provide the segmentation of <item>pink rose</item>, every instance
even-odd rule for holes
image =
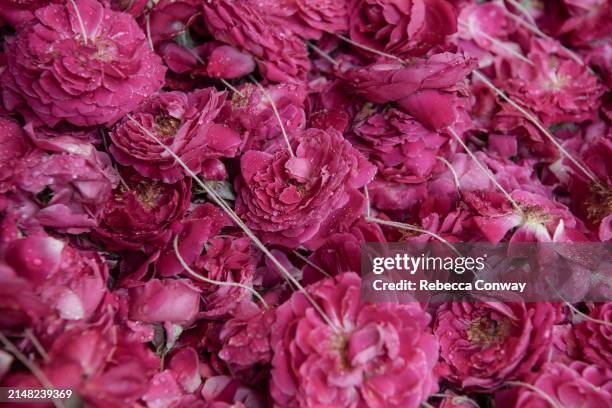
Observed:
[[[324,277],[320,270],[332,276],[346,272],[360,270],[361,246],[367,242],[386,242],[385,237],[379,225],[369,222],[362,218],[355,222],[348,231],[335,233],[327,238],[324,244],[310,255],[309,261],[317,267],[314,267],[309,264],[304,265],[302,283],[309,283],[317,281]]]
[[[265,88],[267,95],[254,85],[248,83],[240,88],[241,94],[234,93],[231,100],[227,102],[222,115],[230,126],[244,135],[245,141],[244,150],[265,150],[267,146],[283,137],[279,122],[274,113],[270,99],[275,105],[285,129],[288,134],[292,134],[304,129],[306,122],[305,106],[306,90],[301,86],[290,84],[284,84],[272,85]]]
[[[333,212],[345,206],[364,206],[358,203],[363,197],[354,190],[369,182],[374,174],[375,170],[358,151],[347,142],[337,130],[329,128],[325,131],[313,128],[297,134],[291,144],[296,157],[291,157],[285,144],[278,142],[271,151],[248,151],[241,158],[241,177],[236,184],[237,197],[236,211],[266,242],[281,244],[285,246],[297,246],[314,239],[319,231],[330,216],[339,217]],[[350,213],[353,222],[361,212],[358,210]]]
[[[348,0],[293,0],[283,1],[280,8],[277,1],[272,0],[270,1],[253,1],[264,11],[272,14],[275,21],[282,25],[288,25],[298,35],[306,39],[320,39],[325,33],[336,34],[344,34],[348,29]]]
[[[212,87],[186,94],[179,92],[167,92],[154,95],[143,102],[132,115],[137,124],[126,118],[114,128],[110,135],[112,143],[110,150],[117,161],[123,165],[131,165],[143,176],[171,183],[183,178],[185,171],[166,151],[141,129],[141,125],[174,151],[196,174],[204,171],[221,157],[234,157],[241,143],[241,137],[237,132],[221,124],[214,122],[225,101],[225,92],[216,92]]]
[[[133,320],[148,322],[169,322],[177,324],[190,324],[196,317],[199,311],[200,301],[200,291],[192,285],[190,281],[185,279],[152,279],[142,285],[133,287],[129,289],[129,318]]]
[[[41,364],[40,370],[50,382],[58,387],[70,388],[77,394],[84,405],[106,408],[130,406],[134,406],[147,390],[151,380],[160,367],[159,358],[144,344],[128,339],[127,332],[119,326],[112,324],[110,316],[107,315],[94,325],[79,325],[71,327],[56,337],[48,351],[48,357]],[[42,388],[42,384],[30,373],[16,372],[4,379],[3,385],[22,388]]]
[[[191,193],[191,178],[186,178],[174,184],[165,184],[144,178],[137,173],[125,170],[122,174],[126,185],[120,184],[113,192],[113,196],[104,203],[98,226],[93,234],[96,238],[104,242],[109,249],[124,249],[141,250],[148,252],[161,247],[170,239],[172,224],[181,219],[190,203]]]
[[[19,123],[13,119],[8,117],[0,117],[0,126],[3,130],[0,134],[0,193],[5,193],[15,188],[15,178],[20,174],[20,169],[23,165],[23,158],[28,155],[37,156],[36,152],[33,152],[34,147],[26,137]]]
[[[435,167],[442,171],[441,163],[435,156],[443,156],[442,147],[447,143],[448,138],[425,128],[419,122],[409,115],[393,108],[380,113],[376,113],[355,124],[353,128],[355,136],[354,142],[361,151],[368,155],[369,159],[378,167],[378,175],[389,181],[408,184],[420,183],[426,181],[434,172]]]
[[[385,52],[400,56],[421,56],[435,46],[444,43],[445,37],[457,31],[457,16],[455,8],[447,0],[352,0],[351,5],[351,11],[349,23],[351,39],[356,42]]]
[[[76,234],[88,231],[97,224],[97,218],[101,210],[101,204],[110,196],[113,185],[117,182],[115,171],[112,167],[109,156],[105,153],[96,150],[90,142],[78,139],[69,134],[64,134],[49,138],[26,126],[29,139],[16,123],[8,119],[0,118],[0,124],[4,124],[6,130],[0,138],[3,151],[0,155],[0,192],[17,191],[28,192],[37,195],[37,207],[33,218],[43,226],[55,228],[59,231]]]
[[[596,76],[591,72],[587,66],[581,65],[564,54],[557,44],[537,39],[533,39],[531,45],[531,49],[527,55],[534,65],[515,59],[498,64],[498,82],[513,100],[518,101],[526,107],[539,115],[545,125],[549,125],[562,122],[581,122],[593,119],[601,103],[600,96],[606,91]]]
[[[551,406],[551,400],[559,407],[601,408],[609,406],[612,399],[612,371],[606,368],[602,368],[581,362],[574,362],[568,366],[560,363],[549,363],[543,366],[541,370],[529,375],[526,382],[537,389],[515,386],[510,390],[501,392],[496,395],[496,406],[512,408],[533,407],[542,408]]]
[[[212,0],[203,3],[203,10],[205,23],[208,30],[215,39],[250,53],[256,61],[261,74],[271,82],[299,82],[304,80],[310,67],[307,50],[304,43],[281,25],[274,24],[266,17],[267,11],[262,11],[245,1],[232,1]]]
[[[340,407],[418,407],[429,395],[437,390],[437,383],[433,371],[438,355],[438,344],[427,328],[430,318],[417,303],[402,304],[392,303],[364,304],[360,302],[360,279],[355,273],[345,273],[333,279],[327,279],[310,286],[307,290],[337,327],[337,331],[325,323],[306,298],[298,292],[277,309],[276,322],[272,330],[272,348],[274,353],[272,365],[271,393],[277,407],[317,406]]]
[[[179,253],[185,262],[190,265],[200,256],[205,245],[210,239],[220,233],[221,229],[229,223],[224,213],[217,207],[209,203],[207,203],[194,208],[189,215],[183,218],[177,228],[177,232],[178,240],[177,245]],[[173,276],[182,272],[183,268],[176,255],[173,243],[169,243],[166,249],[162,251],[156,265],[157,270],[163,277]]]
[[[433,90],[454,88],[458,82],[463,80],[476,66],[476,60],[468,58],[461,54],[456,54],[448,52],[444,52],[425,58],[416,59],[405,65],[395,61],[381,61],[361,67],[347,67],[342,74],[356,92],[371,102],[380,103],[402,100],[420,90]]]
[[[195,262],[195,270],[207,278],[224,282],[234,282],[249,286],[253,286],[253,280],[258,260],[250,239],[243,236],[236,237],[230,236],[226,237],[216,237],[208,241],[206,253]],[[219,319],[232,315],[237,306],[245,299],[250,299],[253,293],[243,288],[232,286],[223,286],[197,281],[198,285],[206,296],[203,315],[211,319]]]
[[[561,315],[559,306],[543,302],[530,304],[520,303],[481,303],[454,302],[443,304],[437,312],[434,332],[441,344],[441,355],[440,372],[446,379],[463,387],[478,390],[489,390],[510,379],[514,379],[529,372],[543,363],[552,343],[552,328]]]
[[[15,37],[6,40],[6,50],[8,57],[8,66],[3,76],[3,96],[5,105],[10,109],[18,109],[29,119],[53,126],[63,120],[79,126],[89,126],[103,124],[112,124],[137,106],[145,97],[158,90],[162,84],[165,71],[160,59],[149,48],[143,32],[132,16],[105,8],[95,0],[76,0],[85,32],[81,31],[79,18],[75,9],[69,2],[62,4],[52,4],[36,10],[34,19],[19,28]]]
[[[34,19],[34,11],[38,8],[48,4],[50,2],[46,0],[4,0],[0,2],[0,17],[5,20],[10,24],[15,27],[22,23]]]
[[[275,319],[274,311],[261,309],[252,302],[246,301],[241,304],[236,311],[236,315],[225,322],[220,333],[220,340],[223,345],[218,356],[223,360],[234,370],[238,371],[248,369],[258,364],[267,364],[271,362],[272,352],[270,340],[271,327]]]
[[[574,332],[584,360],[605,367],[612,367],[612,328],[608,325],[589,320],[584,320],[576,326]],[[610,323],[612,320],[612,303],[608,302],[594,308],[589,314],[590,318]]]
[[[255,61],[250,54],[240,51],[233,47],[226,45],[222,45],[215,48],[208,57],[206,69],[208,75],[214,78],[220,78],[229,79],[238,78],[250,74],[255,68]]]

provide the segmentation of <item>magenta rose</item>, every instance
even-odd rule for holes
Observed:
[[[210,203],[206,203],[191,209],[190,213],[182,219],[176,229],[178,252],[185,262],[189,265],[199,258],[207,242],[213,237],[219,234],[222,228],[230,223],[222,210]],[[156,263],[156,269],[159,274],[165,277],[173,276],[182,272],[183,268],[174,250],[173,242],[169,242],[167,246],[161,253]]]
[[[341,217],[334,212],[346,206],[364,207],[357,202],[364,199],[355,189],[361,187],[371,180],[375,172],[375,168],[334,129],[321,130],[312,128],[296,135],[291,143],[295,158],[291,156],[285,143],[277,143],[272,151],[248,151],[241,158],[241,178],[237,180],[236,187],[237,194],[236,209],[241,218],[267,242],[291,247],[300,245],[316,238],[317,233],[327,230],[324,226],[333,221],[330,217]],[[358,210],[352,213],[351,221],[355,220],[362,212]]]
[[[307,291],[336,326],[336,330],[327,324],[304,296],[298,292],[276,310],[276,321],[272,330],[272,348],[274,353],[272,364],[271,394],[278,407],[297,406],[415,408],[438,388],[433,369],[438,357],[438,344],[428,327],[430,316],[416,303],[403,304],[393,303],[364,304],[360,302],[360,278],[354,273],[345,273],[333,279],[328,279],[309,286]]]
[[[367,155],[378,167],[378,175],[389,181],[408,184],[420,183],[426,181],[433,173],[436,166],[440,167],[441,163],[435,158],[442,155],[441,148],[447,142],[448,138],[426,128],[411,116],[393,108],[380,113],[376,113],[360,121],[354,125],[355,143],[359,149]]]
[[[466,78],[477,65],[476,60],[457,53],[444,52],[425,58],[416,59],[409,64],[405,65],[395,61],[383,61],[374,63],[361,67],[347,67],[341,75],[350,83],[351,88],[360,95],[372,102],[383,103],[402,100],[420,90],[434,90],[455,89],[457,83]]]
[[[147,322],[169,322],[177,324],[189,324],[194,321],[199,311],[200,301],[200,291],[192,285],[190,281],[185,279],[152,279],[144,284],[130,288],[129,291],[129,319]]]
[[[263,150],[272,143],[283,137],[279,122],[274,113],[270,99],[274,103],[285,129],[289,135],[305,129],[306,118],[305,109],[306,90],[302,86],[287,84],[270,85],[265,88],[267,95],[260,89],[252,84],[246,83],[239,89],[241,93],[234,93],[231,100],[227,102],[222,115],[230,126],[240,132],[244,137],[245,141],[244,150]]]
[[[352,0],[351,5],[351,12],[349,22],[349,30],[351,39],[356,42],[385,52],[400,56],[421,56],[435,46],[444,43],[445,37],[457,31],[457,14],[455,8],[447,0]]]
[[[447,157],[449,149],[448,137],[428,129],[413,117],[395,108],[391,108],[359,120],[353,127],[353,142],[378,168],[377,178],[369,187],[371,201],[378,209],[394,211],[408,209],[424,197],[427,182],[435,175],[444,171],[447,167],[436,157]]]
[[[99,221],[99,225],[94,231],[94,236],[105,243],[108,249],[115,250],[128,249],[149,252],[163,246],[170,238],[172,234],[171,229],[173,223],[180,221],[189,206],[191,195],[191,178],[186,178],[174,184],[166,184],[144,178],[135,172],[124,170],[122,174],[125,185],[121,184],[114,190],[111,198],[105,202]]]
[[[226,237],[216,237],[209,240],[206,246],[206,253],[196,261],[194,269],[203,276],[216,281],[239,283],[248,286],[252,286],[258,259],[250,239],[243,236],[239,237],[230,236]],[[196,280],[205,296],[204,310],[203,315],[211,319],[226,318],[232,314],[240,302],[251,297],[252,293],[244,288],[233,286],[221,286]]]
[[[580,64],[567,56],[557,44],[550,41],[534,39],[531,44],[531,49],[527,56],[532,63],[528,63],[515,59],[498,64],[498,80],[499,84],[513,100],[518,101],[526,107],[537,113],[546,126],[562,122],[581,122],[587,120],[594,119],[601,103],[600,97],[605,92],[605,88],[594,73],[586,66]]]
[[[482,303],[455,302],[442,305],[437,312],[434,332],[440,342],[441,354],[440,372],[445,378],[466,388],[477,390],[489,390],[510,379],[514,379],[527,373],[542,364],[552,344],[552,330],[560,315],[560,307],[550,303],[500,303],[496,302]]]
[[[551,403],[560,408],[578,407],[583,408],[594,408],[609,407],[612,400],[612,370],[576,361],[568,365],[557,363],[547,363],[539,371],[529,375],[525,382],[532,387],[518,385],[509,390],[500,392],[495,397],[496,406],[507,408],[514,408],[533,407],[540,408],[552,407]]]
[[[14,190],[18,184],[19,175],[24,169],[24,158],[29,156],[37,161],[42,153],[40,150],[35,151],[35,147],[30,143],[18,122],[11,118],[2,116],[0,119],[0,126],[3,130],[0,134],[0,193],[4,194],[11,190]]]
[[[74,325],[57,336],[47,350],[48,356],[37,363],[42,374],[52,384],[72,389],[78,396],[83,405],[101,407],[120,407],[135,406],[147,390],[152,378],[159,369],[160,365],[159,357],[145,344],[131,339],[123,326],[113,324],[111,315],[106,315],[93,325]],[[3,385],[21,388],[44,388],[35,376],[29,373],[16,371],[3,380]]]
[[[321,270],[328,274],[333,276],[350,271],[360,270],[361,246],[367,242],[386,242],[385,237],[379,225],[369,222],[362,218],[355,222],[348,231],[336,233],[327,237],[324,244],[318,248],[309,257],[310,264],[305,264],[302,273],[302,283],[309,283],[317,281],[324,277]]]
[[[0,17],[11,25],[15,27],[22,23],[30,20],[34,18],[34,11],[38,8],[51,3],[47,0],[4,0],[0,2]]]
[[[247,301],[240,304],[234,316],[224,323],[218,338],[223,345],[218,356],[223,360],[234,370],[239,371],[247,369],[259,364],[269,364],[272,357],[272,351],[270,343],[271,327],[275,319],[275,314],[273,310],[262,310],[254,303]]]
[[[574,333],[578,342],[578,346],[581,350],[583,358],[586,361],[606,367],[612,367],[612,328],[609,326],[612,321],[612,303],[608,302],[596,307],[589,313],[589,318],[601,321],[599,322],[591,320],[584,320],[575,327]],[[608,326],[600,322],[608,322]]]
[[[310,65],[305,44],[282,25],[274,24],[267,18],[267,11],[262,11],[245,1],[234,1],[212,0],[203,3],[203,14],[206,27],[211,35],[217,40],[250,53],[256,61],[261,74],[268,80],[272,82],[300,82],[304,80]]]
[[[165,70],[159,57],[149,49],[144,33],[131,15],[111,10],[94,0],[76,0],[79,14],[70,2],[49,5],[35,11],[33,20],[19,27],[15,36],[5,41],[8,66],[2,77],[4,103],[9,110],[17,109],[30,119],[53,127],[62,120],[80,126],[88,126],[113,123],[137,106],[145,97],[158,90],[163,82]]]
[[[10,119],[0,117],[0,125],[5,130],[0,137],[0,145],[3,151],[0,155],[0,192],[28,192],[37,195],[36,208],[30,208],[28,216],[32,215],[42,226],[54,228],[59,231],[77,234],[88,231],[96,225],[102,202],[108,198],[117,179],[109,157],[106,153],[96,150],[90,142],[77,139],[70,132],[49,137],[43,132],[36,131],[27,126],[27,137],[16,122]]]
[[[329,33],[333,34],[346,32],[348,27],[348,15],[347,0],[295,0],[289,4],[296,8],[296,13],[293,15],[301,24],[306,30],[312,30],[315,39],[321,37],[323,33]]]
[[[343,34],[347,32],[348,28],[348,0],[291,0],[282,2],[281,8],[276,0],[269,1],[257,2],[257,4],[261,4],[260,8],[273,15],[273,19],[280,24],[288,25],[297,34],[306,39],[320,39],[324,33],[337,34]]]
[[[131,165],[143,176],[172,183],[185,176],[185,171],[169,154],[141,128],[146,129],[171,149],[196,173],[205,172],[216,169],[219,157],[234,157],[241,143],[241,137],[237,132],[221,124],[214,122],[225,101],[225,92],[216,92],[212,87],[186,94],[181,92],[167,92],[154,95],[143,102],[132,115],[136,123],[126,118],[114,128],[110,135],[113,143],[110,147],[110,151],[118,162],[126,166]]]

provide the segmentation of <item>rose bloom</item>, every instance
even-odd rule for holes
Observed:
[[[599,97],[606,91],[595,74],[591,73],[588,67],[581,65],[567,56],[555,43],[534,39],[527,57],[532,61],[534,65],[515,59],[505,61],[498,64],[498,82],[511,98],[522,103],[526,107],[538,113],[545,125],[549,125],[562,122],[580,122],[595,118],[601,102]]]
[[[241,176],[236,183],[237,200],[236,211],[250,228],[254,229],[267,243],[275,243],[290,247],[299,245],[314,239],[318,232],[324,233],[328,224],[341,215],[334,213],[347,206],[363,207],[363,197],[355,191],[373,178],[375,170],[356,149],[335,129],[320,130],[312,128],[298,134],[293,138],[291,145],[296,157],[291,157],[286,145],[280,142],[275,145],[273,151],[248,151],[241,158]],[[362,211],[355,211],[349,223],[355,220]]]
[[[267,95],[260,89],[251,83],[246,83],[239,89],[241,93],[234,93],[223,111],[222,116],[230,126],[240,132],[244,137],[245,141],[244,150],[263,150],[272,143],[283,137],[279,122],[274,113],[270,99],[273,101],[287,133],[292,134],[305,129],[306,115],[304,110],[306,91],[302,86],[284,83],[265,87]]]
[[[370,160],[376,164],[379,170],[378,174],[382,176],[387,180],[402,183],[411,184],[424,182],[431,176],[436,166],[441,164],[435,157],[443,155],[440,151],[443,145],[447,142],[448,138],[427,129],[411,116],[396,109],[392,108],[380,113],[376,113],[355,124],[353,130],[356,137],[354,142],[361,151],[368,155]]]
[[[272,353],[270,345],[270,339],[271,327],[275,319],[275,314],[273,310],[260,309],[257,305],[249,301],[245,301],[240,304],[234,316],[224,323],[218,338],[223,345],[218,356],[227,363],[235,371],[248,369],[258,364],[270,364]]]
[[[38,362],[41,372],[49,382],[58,388],[72,389],[83,405],[105,408],[136,406],[149,387],[152,378],[159,369],[161,361],[146,344],[131,339],[123,327],[112,323],[113,318],[106,313],[93,325],[76,325],[61,333],[47,349],[48,357]],[[16,371],[5,378],[2,386],[18,388],[44,388],[37,378],[29,372]]]
[[[34,18],[33,12],[38,8],[50,3],[46,0],[4,0],[0,2],[0,17],[14,27],[15,27],[22,23],[30,20]]]
[[[171,225],[180,220],[189,206],[191,195],[191,178],[186,178],[174,184],[165,184],[144,178],[137,173],[127,169],[122,172],[123,179],[126,184],[121,184],[114,190],[111,198],[105,202],[98,226],[92,235],[106,244],[108,249],[115,250],[128,249],[149,252],[162,246],[171,238]]]
[[[0,253],[0,327],[4,329],[27,323],[34,327],[40,327],[44,338],[63,330],[65,323],[88,320],[93,316],[106,292],[106,281],[108,277],[108,268],[98,253],[78,250],[65,242],[48,236],[37,236],[33,235],[10,241]]]
[[[183,279],[152,279],[144,283],[129,289],[129,319],[146,322],[168,322],[187,325],[194,321],[199,310],[200,302],[200,292],[189,280]]]
[[[455,89],[458,82],[462,81],[477,65],[476,60],[457,53],[444,52],[432,55],[427,58],[414,59],[410,64],[402,64],[397,61],[382,60],[362,67],[355,67],[349,66],[343,67],[342,77],[347,80],[354,91],[368,100],[375,103],[384,103],[392,101],[398,101],[410,96],[420,90]]]
[[[367,242],[386,242],[385,237],[379,225],[369,222],[362,218],[355,222],[347,232],[339,232],[329,236],[321,246],[308,257],[311,264],[304,265],[302,279],[302,283],[306,284],[317,281],[324,277],[321,270],[332,276],[345,272],[359,270],[361,266],[360,262],[361,246]],[[316,265],[316,268],[310,265]]]
[[[106,9],[96,0],[76,0],[79,15],[70,3],[49,5],[35,11],[35,18],[26,24],[20,26],[15,37],[8,38],[5,43],[8,66],[2,77],[4,102],[8,110],[17,109],[29,119],[52,126],[63,120],[79,126],[89,126],[113,123],[137,106],[140,101],[160,88],[164,78],[165,70],[159,57],[149,49],[144,33],[131,15]],[[81,21],[88,39],[83,38]]]
[[[297,292],[276,310],[276,322],[272,329],[272,349],[274,353],[272,364],[271,394],[278,407],[301,407],[305,406],[405,408],[416,407],[438,388],[433,369],[438,357],[438,344],[427,328],[431,317],[416,303],[401,304],[391,303],[361,304],[360,299],[360,277],[351,272],[310,285],[307,290],[311,297],[325,312],[337,330],[327,324],[304,296]]]
[[[451,302],[443,305],[438,309],[434,331],[441,345],[441,362],[438,369],[446,379],[463,387],[478,390],[489,390],[510,379],[516,378],[529,372],[543,362],[552,344],[552,328],[560,316],[560,308],[550,303],[505,303],[495,302],[483,303]]]
[[[457,14],[455,9],[447,0],[353,0],[350,5],[349,30],[351,39],[358,43],[399,56],[421,56],[435,46],[444,43],[445,37],[457,31]]]
[[[212,0],[203,3],[203,15],[206,27],[211,35],[217,40],[249,52],[256,59],[259,70],[263,77],[272,82],[299,82],[305,79],[310,64],[305,44],[297,37],[281,25],[273,24],[271,20],[267,18],[267,11],[262,11],[245,1],[232,1]]]
[[[176,229],[178,252],[185,262],[190,265],[199,258],[207,241],[220,233],[221,229],[229,223],[223,212],[217,207],[210,203],[206,203],[191,208],[189,215],[183,217]],[[173,242],[169,242],[167,246],[161,253],[156,263],[156,270],[160,275],[165,277],[177,275],[184,270],[175,252]]]
[[[196,260],[194,269],[203,276],[216,281],[240,283],[251,287],[258,260],[250,239],[243,236],[237,237],[231,236],[229,237],[215,237],[208,241],[205,254]],[[226,317],[231,314],[240,302],[250,297],[252,293],[244,288],[233,286],[222,286],[204,282],[197,280],[197,284],[205,295],[204,310],[203,315],[210,319]]]
[[[612,303],[608,302],[594,308],[589,314],[590,318],[608,322],[608,325],[590,320],[585,320],[576,325],[574,332],[584,360],[605,367],[612,367],[612,329],[609,324],[612,322]]]
[[[509,390],[500,392],[495,396],[496,406],[507,408],[549,408],[553,402],[560,408],[596,408],[609,407],[612,400],[612,370],[576,361],[568,365],[557,363],[547,363],[539,371],[529,375],[526,382],[537,389],[533,389],[518,385]]]
[[[110,147],[110,151],[118,162],[126,166],[131,165],[143,176],[171,183],[184,177],[184,170],[167,152],[141,128],[146,129],[171,149],[196,173],[203,171],[216,169],[219,157],[233,157],[241,143],[241,136],[232,129],[214,122],[225,101],[226,92],[216,92],[212,87],[186,94],[181,92],[167,92],[154,95],[143,102],[132,115],[134,121],[126,118],[109,134],[113,143]]]
[[[287,25],[297,34],[306,39],[320,39],[324,33],[336,34],[345,34],[348,28],[348,0],[293,0],[282,2],[282,6],[279,7],[279,2],[274,0],[270,1],[257,2],[260,8],[273,15],[273,19],[280,24]]]

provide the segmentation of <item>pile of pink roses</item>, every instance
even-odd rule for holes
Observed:
[[[598,408],[612,405],[612,303],[493,302],[367,303],[360,299],[360,250],[365,242],[609,242],[612,238],[612,17],[612,5],[606,0],[569,0],[534,2],[455,0],[69,0],[5,0],[0,7],[0,387],[73,389],[75,402],[90,407],[202,408],[325,407],[569,407]],[[596,286],[610,299],[610,280]]]

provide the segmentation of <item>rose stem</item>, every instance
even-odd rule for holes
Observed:
[[[510,46],[502,41],[492,36],[481,30],[476,27],[475,30],[476,32],[484,37],[489,41],[495,45],[509,53],[522,61],[527,63],[533,66],[535,64],[521,53],[514,49]],[[460,25],[462,27],[467,31],[472,31],[469,26],[465,23],[461,22]]]
[[[559,151],[575,164],[577,168],[583,172],[587,177],[597,185],[601,187],[601,183],[597,179],[593,173],[584,166],[565,149],[544,126],[540,123],[538,119],[524,109],[510,98],[490,81],[487,76],[483,74],[478,70],[474,70],[473,75],[477,77],[498,95],[518,111],[527,119],[535,125],[555,146]]]
[[[33,362],[28,359],[0,330],[0,341],[10,353],[14,355],[25,367],[29,369],[34,376],[41,384],[44,388],[49,390],[53,389],[53,386],[48,379],[42,370]],[[53,399],[53,403],[56,407],[61,408],[66,408],[61,400]]]
[[[76,13],[77,19],[79,23],[81,31],[82,31],[83,40],[85,45],[88,45],[88,41],[87,34],[85,27],[84,22],[82,18],[78,7],[75,1],[76,0],[69,0],[73,7]]]
[[[554,284],[553,286],[547,277],[546,281],[549,287],[555,291],[558,296],[562,299],[565,305],[569,308],[572,313],[572,317],[576,314],[580,315],[580,316],[586,320],[593,322],[597,324],[603,324],[601,325],[612,327],[612,322],[608,322],[603,320],[596,319],[589,316],[579,310],[569,302],[563,298],[563,297],[555,287]]]
[[[364,185],[364,194],[366,202],[366,207],[365,212],[366,218],[370,218],[371,216],[371,203],[370,199],[369,192],[367,185]]]
[[[331,279],[331,275],[326,272],[321,268],[313,262],[301,254],[296,250],[292,252],[300,259],[318,271],[325,276]]]
[[[244,98],[245,96],[241,91],[236,88],[226,80],[222,78],[218,78],[225,86],[235,93],[237,93],[239,96]]]
[[[410,224],[393,221],[384,220],[376,217],[367,217],[366,220],[372,222],[379,224],[393,227],[410,231],[417,232],[424,234],[429,235],[438,240],[446,245],[457,254],[461,255],[455,248],[452,244],[437,234],[431,231],[417,227],[417,226]]]
[[[232,85],[226,80],[223,78],[216,78],[221,82],[228,88],[239,95],[244,98],[245,96],[244,94]],[[183,46],[200,64],[204,65],[204,62],[198,54],[191,48],[184,46]]]
[[[565,53],[577,63],[584,66],[585,64],[581,57],[574,52],[546,34],[540,30],[538,26],[530,23],[522,19],[518,16],[510,12],[504,5],[504,13],[509,17],[535,34],[542,38],[547,40],[552,41],[559,43],[560,48],[564,50]]]
[[[507,191],[502,187],[496,179],[494,175],[481,163],[475,155],[468,147],[459,136],[452,127],[447,127],[449,132],[461,145],[466,152],[482,171],[504,195],[513,206],[518,213],[522,214],[522,210],[520,207]]]
[[[130,191],[130,189],[128,185],[121,175],[117,167],[115,162],[113,160],[112,165],[113,169],[114,168],[116,172],[120,182],[126,190],[126,191]],[[106,153],[110,155],[108,144],[104,130],[100,129],[100,131],[104,145]]]
[[[527,8],[525,7],[520,3],[514,0],[507,0],[507,1],[523,14],[531,23],[535,23],[533,17]],[[501,2],[505,7],[505,4],[503,0],[501,0]]]
[[[281,131],[287,145],[288,150],[292,158],[295,158],[290,142],[283,123],[275,103],[267,90],[250,74],[249,77],[253,83],[257,86],[270,103],[274,114],[281,128]]]
[[[155,52],[154,47],[152,39],[151,31],[150,18],[150,12],[147,12],[146,17],[145,15],[146,23],[146,32],[148,44],[151,50],[151,51]]]
[[[381,56],[395,60],[399,62],[403,65],[405,65],[405,61],[397,56],[380,51],[365,45],[359,43],[354,41],[347,37],[336,33],[336,37],[337,37],[350,44],[357,47],[377,55]]]
[[[518,381],[508,381],[504,383],[506,384],[504,385],[516,386],[521,386],[529,389],[533,391],[539,395],[555,408],[561,408],[551,397],[542,390],[539,388],[533,385],[524,382]]]
[[[212,198],[214,202],[226,212],[229,216],[245,233],[273,264],[281,271],[285,278],[298,288],[298,289],[312,305],[314,309],[318,312],[326,323],[334,330],[340,332],[339,328],[335,325],[323,310],[303,287],[287,270],[282,264],[247,226],[225,201],[222,197],[218,196],[216,192],[202,181],[184,162],[174,151],[160,141],[157,137],[135,120],[128,113],[127,118],[133,121],[137,126],[174,158],[177,162],[204,191]]]
[[[42,357],[45,362],[49,361],[48,360],[48,355],[41,343],[38,340],[34,334],[30,329],[26,329],[25,331],[25,335],[31,342],[34,347],[37,351]]]
[[[198,279],[208,283],[220,286],[230,286],[242,288],[250,292],[261,302],[265,309],[269,309],[268,305],[262,296],[253,288],[247,285],[242,284],[237,282],[227,282],[215,280],[211,279],[199,274],[191,269],[182,256],[178,248],[178,233],[173,240],[173,246],[175,254],[183,268],[192,276]]]
[[[435,393],[429,395],[429,398],[436,398],[451,399],[453,403],[458,403],[462,404],[462,403],[466,402],[473,406],[477,408],[479,408],[479,406],[476,401],[464,395],[451,395]]]
[[[318,54],[329,62],[333,65],[337,66],[339,63],[328,54],[317,46],[309,41],[305,43],[311,48]]]
[[[457,174],[456,171],[450,162],[444,158],[440,156],[436,156],[436,158],[440,161],[445,164],[451,173],[454,180],[454,182],[458,191],[460,190],[460,182]]]

